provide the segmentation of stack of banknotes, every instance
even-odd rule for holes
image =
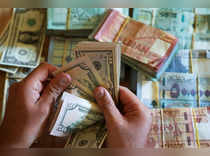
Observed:
[[[65,137],[71,135],[71,139],[68,141],[74,142],[79,139],[80,133],[85,134],[81,130],[86,129],[85,132],[86,135],[90,137],[91,141],[88,146],[94,146],[98,148],[101,147],[106,136],[106,134],[103,114],[97,105],[93,94],[93,90],[98,86],[102,86],[106,88],[110,93],[117,105],[118,101],[118,96],[120,71],[121,46],[120,44],[112,43],[83,41],[78,43],[75,47],[73,52],[75,57],[74,61],[58,69],[54,74],[55,75],[64,72],[70,75],[72,79],[72,84],[67,88],[58,102],[56,107],[56,111],[50,127],[50,135],[61,137]],[[97,135],[102,134],[99,136]]]
[[[203,148],[210,147],[210,135],[209,131],[210,127],[210,109],[206,107],[202,107],[204,108],[176,108],[170,109],[172,108],[162,109],[153,109],[152,112],[152,127],[148,136],[147,143],[148,147],[153,148]]]
[[[137,70],[142,70],[149,75],[153,77],[158,79],[167,68],[176,52],[176,48],[177,38],[170,34],[159,29],[149,26],[125,16],[118,11],[113,9],[111,9],[106,12],[106,14],[101,22],[89,37],[101,42],[121,42],[123,46],[122,53],[123,58],[124,62]]]
[[[47,13],[47,19],[48,17],[47,24],[47,33],[51,35],[68,36],[76,36],[85,37],[89,35],[92,31],[99,23],[102,18],[103,18],[104,14],[107,10],[106,8],[48,8]],[[129,12],[129,8],[114,8],[119,11],[123,14],[128,16]]]

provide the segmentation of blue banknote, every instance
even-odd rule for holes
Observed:
[[[197,97],[198,99],[197,90],[197,79],[196,75],[192,74],[184,73],[165,73],[162,77],[160,81],[159,87],[159,91],[160,99],[162,104],[165,108],[174,106],[174,107],[178,106],[179,107],[183,107],[188,106],[193,107],[197,106]]]

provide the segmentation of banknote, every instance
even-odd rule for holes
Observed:
[[[153,81],[147,77],[142,72],[138,72],[137,77],[137,92],[136,94],[139,99],[149,108],[158,108],[160,107],[159,102],[159,83],[157,81]]]
[[[89,56],[84,56],[80,58],[75,60],[63,67],[54,72],[54,75],[61,73],[59,72],[64,72],[70,75],[72,79],[72,83],[68,88],[72,94],[76,94],[77,96],[84,97],[91,101],[95,101],[93,97],[94,97],[93,92],[95,88],[99,86],[103,86],[106,88],[107,88],[105,83],[103,81],[99,74],[93,65],[88,57]],[[85,93],[86,95],[83,94]]]
[[[154,13],[156,9],[154,8],[134,8],[133,11],[133,18],[136,20],[148,25],[153,25]]]
[[[13,84],[22,80],[23,79],[16,78],[18,79],[9,77],[9,74],[7,73],[4,78],[5,82],[4,83],[3,94],[3,98],[0,110],[1,110],[0,115],[0,126],[2,122],[5,115],[6,107],[6,103],[8,98],[9,92],[9,87]],[[2,80],[3,76],[2,78],[1,76],[1,82]]]
[[[103,80],[106,85],[108,90],[117,103],[118,99],[119,85],[120,59],[121,53],[120,44],[110,43],[89,42],[88,42],[84,42],[79,42],[79,43],[75,48],[74,53],[76,58],[79,58],[83,56],[88,56],[88,57]]]
[[[168,109],[163,109],[163,147],[166,148],[193,148],[197,147],[196,141],[194,133],[193,120],[192,116],[193,116],[191,108],[173,109]]]
[[[35,68],[18,68],[17,72],[13,74],[9,73],[8,74],[9,79],[10,78],[17,79],[22,79],[28,76],[34,69]]]
[[[73,30],[88,29],[92,29],[97,26],[97,25],[102,17],[106,9],[104,8],[48,8],[48,29],[57,30],[67,30],[69,29]],[[69,20],[69,25],[68,23]]]
[[[193,46],[193,50],[195,50],[199,49],[204,50],[209,49],[210,39],[210,34],[194,34],[193,37],[193,44],[192,42]]]
[[[63,137],[64,136],[68,136],[70,132],[74,132],[85,128],[91,125],[92,125],[98,121],[103,120],[103,114],[95,103],[89,101],[78,97],[66,92],[64,92],[61,98],[61,99],[58,110],[56,113],[55,117],[50,127],[50,135]]]
[[[15,9],[10,25],[7,42],[7,48],[5,49],[4,50],[0,59],[0,64],[21,67],[36,67],[39,63],[43,45],[45,36],[44,30],[45,18],[45,11],[42,9]]]
[[[192,43],[193,33],[186,33],[188,32],[184,33],[174,32],[169,32],[178,38],[179,39],[178,42],[178,50],[187,49],[192,49]]]
[[[48,8],[47,14],[48,18],[48,24],[47,28],[50,30],[88,30],[94,29],[103,17],[105,12],[108,9],[104,8]],[[116,10],[117,10],[123,14],[128,16],[129,14],[129,9],[127,8],[112,8]]]
[[[210,9],[208,8],[195,8],[195,13],[201,15],[202,15],[205,14],[203,15],[210,14]]]
[[[203,75],[198,77],[198,81],[199,97],[199,103],[201,107],[206,107],[210,106],[210,75]]]
[[[186,33],[191,33],[193,32],[194,14],[193,12],[188,11],[184,11],[180,9],[170,8],[160,8],[156,10],[155,18],[155,22],[154,26],[161,29],[165,31],[172,32],[176,32],[183,33],[188,32]]]
[[[74,60],[73,50],[78,42],[87,40],[87,38],[74,38],[56,37],[51,37],[50,40],[48,55],[48,63],[52,64],[56,66],[60,67],[67,64],[73,60]]]
[[[202,50],[196,49],[198,50],[193,50],[192,53],[192,72],[199,75],[207,75],[205,74],[210,73],[209,64],[210,66],[210,50]]]
[[[170,64],[166,70],[166,72],[170,72],[185,73],[189,73],[191,72],[190,63],[190,49],[183,49],[179,50],[172,60]]]
[[[193,113],[194,117],[194,121],[196,132],[195,136],[197,137],[196,140],[199,148],[205,148],[210,147],[210,136],[208,132],[208,131],[210,128],[210,117],[209,106],[208,108],[206,107],[201,107],[203,108],[198,108],[193,110],[194,114]]]
[[[195,32],[197,33],[201,33],[203,34],[210,33],[210,15],[197,15],[196,18],[195,24],[196,22],[195,29],[196,27]]]
[[[150,131],[148,135],[147,142],[147,147],[152,148],[162,148],[163,146],[163,135],[162,118],[162,110],[160,109],[152,109],[152,125]]]
[[[10,22],[9,22],[1,33],[0,36],[0,58],[2,57],[3,53],[8,47],[7,45],[8,43],[7,41],[9,32]],[[0,65],[0,70],[5,72],[12,73],[14,74],[18,69],[19,68],[15,67],[4,65]]]
[[[107,135],[107,131],[105,126],[105,122],[104,121],[100,121],[95,124],[87,128],[80,131],[74,133],[70,135],[70,136],[65,146],[65,148],[97,148],[101,148],[105,139]]]
[[[161,105],[164,105],[164,107],[167,107],[167,105],[171,105],[175,102],[177,106],[179,106],[183,105],[183,108],[186,104],[189,106],[197,106],[197,96],[198,98],[197,91],[197,79],[196,75],[187,73],[164,73],[160,80],[160,93]]]

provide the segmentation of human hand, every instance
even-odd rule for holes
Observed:
[[[46,63],[43,63],[30,74],[25,79],[18,83],[12,85],[9,90],[9,94],[7,104],[6,112],[4,121],[0,129],[0,147],[17,147],[26,148],[31,146],[34,141],[41,133],[50,112],[52,103],[56,101],[57,98],[70,83],[71,79],[69,75],[64,73],[59,74],[54,78],[47,84],[47,79],[51,76],[52,72],[56,70],[56,67],[53,66]]]
[[[152,119],[151,113],[149,109],[143,105],[135,95],[125,87],[120,87],[119,93],[119,97],[120,103],[123,107],[123,111],[121,114],[115,105],[110,95],[107,90],[102,87],[97,87],[94,92],[96,100],[99,106],[103,112],[104,114],[108,131],[107,145],[108,147],[127,148],[133,148],[144,147],[146,144],[147,140],[147,136],[149,132],[151,127]]]

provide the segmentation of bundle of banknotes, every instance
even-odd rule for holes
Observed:
[[[203,148],[210,147],[210,137],[209,133],[210,125],[210,109],[206,107],[202,107],[204,108],[176,108],[170,109],[172,108],[162,109],[153,109],[152,112],[152,127],[148,136],[147,142],[147,146],[151,148]]]
[[[87,37],[92,31],[99,23],[100,21],[107,9],[105,8],[48,8],[47,13],[48,22],[47,25],[47,33],[51,35],[68,36],[74,36]],[[128,16],[129,12],[129,8],[115,8],[115,9]]]
[[[149,75],[153,77],[158,79],[167,68],[176,52],[176,48],[177,38],[170,34],[159,29],[149,26],[125,16],[116,10],[111,9],[107,11],[105,16],[101,22],[89,37],[101,42],[121,42],[123,46],[122,53],[123,58],[124,62],[137,70],[142,70]]]
[[[50,134],[54,136],[63,137],[69,136],[71,134],[75,136],[80,134],[80,131],[87,128],[86,135],[93,134],[98,136],[98,133],[103,134],[99,137],[95,137],[93,136],[95,140],[94,144],[97,148],[101,147],[106,135],[105,131],[105,127],[103,114],[97,105],[93,93],[93,91],[96,87],[101,86],[105,87],[110,93],[117,105],[118,99],[119,81],[121,49],[121,45],[114,43],[105,43],[96,42],[84,41],[77,44],[73,51],[75,57],[74,61],[73,61],[54,72],[54,75],[64,72],[68,74],[72,77],[72,83],[66,90],[58,102],[56,107],[56,111],[50,127]],[[71,137],[70,141],[76,141],[77,137]],[[88,130],[91,129],[95,129],[96,131]],[[91,140],[91,144],[93,143]]]

